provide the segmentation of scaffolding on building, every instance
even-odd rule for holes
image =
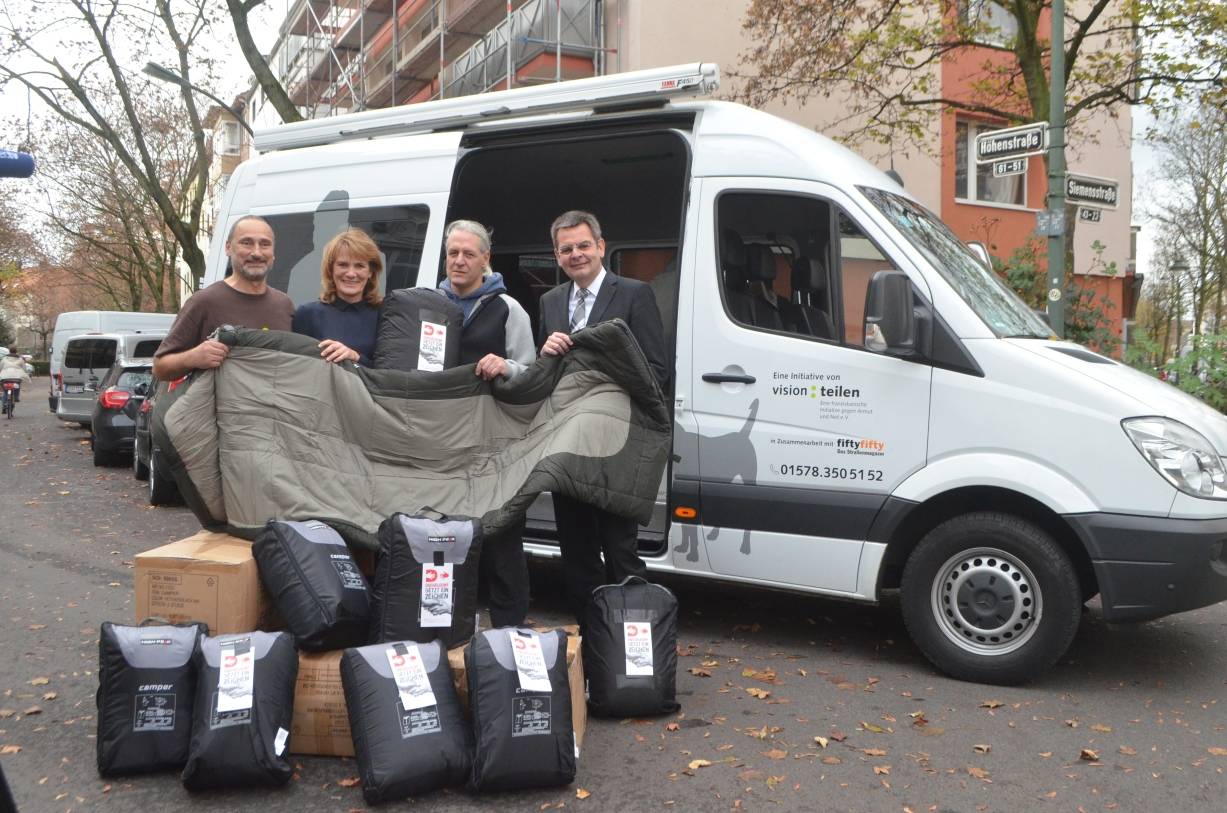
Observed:
[[[619,0],[295,0],[291,5],[270,61],[288,94],[306,118],[313,118],[545,82],[607,74],[616,48],[605,48],[605,18],[610,13],[620,27]]]

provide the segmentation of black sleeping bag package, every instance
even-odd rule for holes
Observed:
[[[293,774],[292,764],[285,758],[292,721],[294,691],[299,659],[290,633],[256,632],[204,638],[196,654],[198,676],[190,752],[181,779],[188,790],[285,785]]]
[[[525,629],[504,628],[479,632],[464,652],[475,746],[469,788],[478,792],[560,786],[573,782],[576,770],[575,741],[566,655],[566,633],[560,630],[543,633]]]
[[[375,350],[371,365],[376,369],[392,369],[404,371],[437,371],[457,366],[459,362],[461,329],[463,325],[463,310],[439,291],[431,288],[419,287],[391,291],[384,299],[378,318]]]
[[[349,649],[343,654],[340,670],[364,797],[369,804],[402,799],[465,783],[471,767],[472,736],[452,680],[446,649],[439,643],[394,642]]]
[[[450,517],[431,512],[412,516],[397,512],[382,522],[378,531],[379,551],[373,588],[370,636],[370,643],[405,640],[420,642],[439,640],[449,649],[461,645],[471,638],[476,628],[478,570],[481,545],[480,520],[464,517]]]
[[[627,717],[673,713],[680,708],[676,701],[677,637],[677,600],[668,588],[631,576],[618,585],[607,585],[596,588],[587,607],[587,617],[582,645],[584,669],[589,691],[589,710],[594,716]]]
[[[269,520],[252,547],[262,581],[300,649],[315,652],[334,650],[366,643],[369,624],[369,586],[340,535],[328,525],[317,521],[297,522]]]
[[[98,712],[96,749],[98,770],[101,775],[119,775],[182,767],[187,759],[192,727],[192,714],[196,685],[196,667],[193,660],[200,636],[207,632],[207,626],[197,623],[151,626],[124,626],[106,622],[101,625],[99,644],[99,687],[96,697]]]

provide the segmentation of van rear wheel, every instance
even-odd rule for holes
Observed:
[[[1069,558],[1049,534],[1031,523],[1011,515],[981,512],[953,518],[936,527],[922,539],[905,564],[901,591],[905,625],[918,647],[938,669],[960,680],[1012,685],[1044,674],[1066,652],[1076,632],[1081,614],[1081,589]]]
[[[176,501],[178,494],[177,486],[174,481],[163,474],[156,464],[157,456],[155,451],[151,449],[149,460],[148,484],[149,488],[149,504],[154,506],[168,505]]]

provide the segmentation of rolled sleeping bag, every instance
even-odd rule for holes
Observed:
[[[584,670],[589,690],[589,710],[594,716],[625,717],[665,714],[676,712],[677,626],[678,605],[675,596],[664,586],[652,584],[637,576],[630,576],[619,585],[604,585],[595,589],[587,606],[587,616],[582,645]]]
[[[392,291],[385,298],[380,308],[372,366],[376,369],[394,369],[404,371],[437,371],[457,366],[459,362],[461,332],[463,325],[463,310],[437,289],[417,287]]]
[[[316,653],[365,644],[370,621],[370,588],[340,535],[328,525],[318,521],[299,522],[270,520],[261,531],[252,548],[262,581],[300,649]]]
[[[567,785],[574,780],[576,769],[575,741],[566,655],[566,634],[561,629],[541,634],[529,629],[503,628],[477,633],[464,652],[475,747],[469,789],[477,792],[510,790]]]
[[[451,517],[428,511],[415,515],[397,512],[382,522],[378,531],[379,551],[374,579],[369,643],[408,640],[422,643],[439,639],[448,649],[461,645],[472,637],[476,627],[478,570],[482,541],[480,521],[469,517]]]
[[[99,686],[96,697],[98,713],[96,746],[98,772],[105,776],[146,772],[182,767],[187,760],[192,728],[192,716],[196,685],[196,666],[193,661],[200,637],[207,633],[207,626],[200,623],[172,625],[128,626],[104,622],[101,626],[99,642]]]
[[[452,680],[446,649],[438,641],[420,644],[411,641],[378,644],[346,650],[341,661],[341,676],[364,797],[368,804],[402,799],[465,783],[471,768],[472,736]]]
[[[190,752],[181,779],[187,790],[284,785],[292,777],[293,765],[285,758],[293,713],[293,698],[299,659],[289,632],[257,632],[203,638],[196,655],[198,674]]]

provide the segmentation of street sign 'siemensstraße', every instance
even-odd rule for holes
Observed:
[[[1106,209],[1116,209],[1119,202],[1119,182],[1111,179],[1069,173],[1066,177],[1065,190],[1067,203],[1087,207]]]
[[[976,136],[976,163],[991,163],[1016,158],[1023,158],[1044,153],[1048,147],[1048,126],[1046,122],[1037,122],[1012,128],[982,132]]]

